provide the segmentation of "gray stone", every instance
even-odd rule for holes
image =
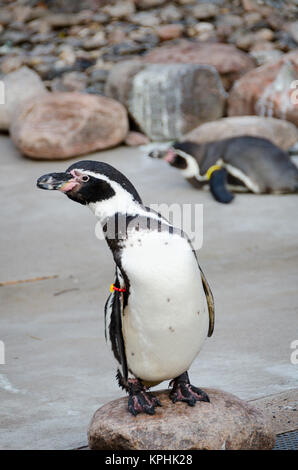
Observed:
[[[24,57],[20,56],[21,55],[16,56],[12,55],[13,56],[7,55],[1,63],[1,72],[5,74],[7,74],[19,69],[24,63]]]
[[[251,50],[250,54],[256,61],[258,65],[262,65],[279,60],[282,56],[283,55],[281,51],[273,49],[271,50],[262,49],[258,50]]]
[[[93,69],[91,72],[90,77],[89,75],[88,83],[92,84],[94,83],[101,82],[105,83],[109,74],[109,71],[104,69]]]
[[[154,416],[140,414],[136,417],[131,416],[127,409],[127,398],[120,398],[101,407],[94,415],[89,426],[88,435],[90,449],[103,450],[250,450],[268,450],[273,448],[275,443],[275,434],[270,420],[258,409],[229,393],[214,389],[205,389],[209,396],[211,403],[199,402],[193,408],[182,402],[173,404],[169,398],[169,391],[155,392],[161,402],[162,407],[157,407]]]
[[[114,4],[110,5],[106,5],[103,9],[104,12],[108,14],[113,18],[122,19],[120,18],[125,18],[134,13],[135,12],[135,8],[134,1],[130,0],[122,0],[121,2],[117,2]]]
[[[178,20],[182,19],[183,15],[181,11],[175,5],[169,4],[162,8],[160,12],[160,17],[163,22],[166,23],[174,21],[180,21]]]
[[[8,129],[11,121],[11,117],[15,110],[22,102],[26,100],[47,92],[45,87],[38,74],[32,70],[25,66],[23,66],[17,70],[6,75],[2,79],[5,91],[5,104],[0,104],[0,129],[4,130]]]
[[[287,25],[286,29],[295,41],[298,43],[298,20]]]
[[[5,33],[2,35],[1,39],[1,43],[9,42],[13,45],[17,45],[21,44],[25,42],[28,42],[30,37],[27,32],[21,31],[11,30],[7,29]]]
[[[150,65],[135,75],[133,79],[128,108],[132,116],[142,131],[153,140],[167,140],[179,138],[185,133],[205,122],[220,118],[223,114],[226,95],[217,72],[214,67],[188,64],[169,64],[165,65]]]
[[[1,24],[5,26],[9,25],[13,20],[13,16],[12,12],[8,10],[8,9],[4,7],[3,9],[1,6],[0,11],[0,24]]]
[[[51,83],[51,87],[52,91],[77,91],[79,92],[85,90],[87,83],[87,78],[85,74],[81,72],[70,72],[64,74],[60,77],[53,79]]]
[[[144,12],[138,12],[132,15],[130,15],[130,21],[131,21],[136,24],[142,26],[147,26],[152,27],[156,26],[160,24],[160,20],[159,18],[154,11],[146,11]]]
[[[110,18],[108,14],[102,12],[98,12],[93,15],[93,21],[98,22],[96,23],[104,24],[108,22]]]
[[[110,97],[120,102],[128,109],[129,103],[129,99],[131,88],[131,84],[134,76],[140,71],[144,69],[145,65],[141,61],[137,60],[133,60],[129,61],[124,61],[116,65],[110,70],[106,84],[105,91],[105,95]]]
[[[125,41],[120,43],[113,46],[113,50],[114,54],[119,55],[127,55],[136,54],[141,52],[145,50],[146,48],[144,44],[129,40],[130,41]]]
[[[143,9],[151,8],[163,5],[163,4],[167,3],[168,0],[135,0],[135,2],[138,8]]]
[[[82,43],[83,48],[86,50],[91,50],[99,48],[104,46],[107,45],[108,41],[106,40],[105,35],[103,31],[99,31],[93,36],[86,38]]]
[[[207,19],[216,16],[219,12],[219,10],[217,6],[211,3],[205,3],[195,5],[192,9],[192,15],[197,19]]]
[[[45,19],[52,28],[60,28],[67,27],[80,24],[85,24],[91,21],[93,16],[92,12],[85,10],[87,11],[82,12],[78,14],[56,13],[51,14],[46,16]]]

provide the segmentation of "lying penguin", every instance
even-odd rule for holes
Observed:
[[[119,366],[117,376],[119,384],[129,393],[128,409],[134,416],[141,412],[154,415],[156,406],[161,406],[158,400],[147,388],[166,380],[171,380],[170,398],[173,402],[182,401],[193,407],[197,401],[209,401],[207,394],[202,390],[190,384],[187,371],[199,352],[206,337],[212,335],[214,326],[214,305],[212,293],[189,240],[184,233],[176,229],[161,215],[144,206],[138,193],[132,184],[124,175],[108,164],[94,161],[81,161],[72,165],[63,173],[52,173],[40,177],[37,182],[37,187],[48,190],[59,190],[71,199],[91,209],[101,223],[104,235],[115,261],[115,277],[105,308],[105,325],[106,339]]]
[[[291,161],[287,153],[282,150],[267,139],[250,136],[242,136],[201,144],[197,144],[189,141],[177,142],[166,150],[154,150],[149,153],[150,157],[164,159],[172,166],[178,169],[182,175],[195,187],[200,189],[205,185],[209,184],[211,192],[216,200],[222,203],[230,203],[234,197],[231,192],[249,191],[257,194],[268,193],[280,194],[285,193],[293,193],[298,191],[298,169]]]

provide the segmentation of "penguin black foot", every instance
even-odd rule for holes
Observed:
[[[129,412],[135,416],[138,414],[143,412],[151,415],[155,414],[155,406],[162,406],[160,402],[152,393],[148,392],[146,388],[139,379],[128,379],[129,398],[128,399],[128,408]]]
[[[197,401],[201,401],[210,402],[208,395],[202,390],[190,384],[190,383],[187,371],[171,381],[169,385],[173,387],[170,393],[170,397],[173,403],[180,401],[186,402],[190,406],[194,406]]]

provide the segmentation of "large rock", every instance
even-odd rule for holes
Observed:
[[[2,77],[1,80],[4,84],[5,96],[5,104],[0,104],[0,130],[8,130],[11,120],[11,118],[15,110],[20,104],[26,100],[47,92],[46,88],[37,73],[25,66],[23,66],[17,70],[7,74]]]
[[[64,93],[58,92],[44,95],[25,102],[14,117],[10,130],[13,141],[22,152],[29,157],[41,159],[63,159],[115,146],[124,140],[128,131],[128,120],[125,108],[119,103],[109,98],[76,92]]]
[[[173,63],[184,63],[210,65],[215,67],[222,79],[225,87],[229,89],[234,82],[242,75],[255,67],[255,63],[253,59],[243,52],[238,49],[233,45],[221,43],[205,43],[186,41],[180,43],[182,44],[171,46],[163,46],[152,50],[144,56],[144,61],[148,63],[160,63],[164,64]]]
[[[128,109],[132,117],[142,131],[152,140],[169,140],[179,138],[185,133],[202,123],[216,119],[223,115],[226,95],[217,72],[213,67],[188,64],[146,65],[136,61],[117,64],[111,72],[106,85],[106,94],[121,101]]]
[[[255,114],[263,116],[275,117],[288,120],[298,126],[298,105],[291,99],[293,91],[291,84],[298,78],[298,52],[296,51],[284,55],[281,59],[274,62],[263,65],[247,73],[235,83],[230,93],[228,104],[228,116],[234,116]]]
[[[128,108],[131,91],[132,83],[134,77],[137,73],[145,68],[145,64],[138,60],[127,60],[119,63],[113,66],[109,73],[106,83],[105,88],[105,95],[114,99],[120,102]]]
[[[129,132],[125,140],[125,144],[128,146],[134,147],[137,146],[146,145],[150,143],[150,141],[148,137],[143,134],[139,132],[132,131],[130,132]]]
[[[152,65],[139,72],[133,79],[129,110],[133,118],[143,132],[153,140],[167,140],[180,138],[186,132],[205,122],[214,120],[223,116],[226,95],[216,70],[209,66],[199,66],[188,64],[170,64],[168,65]]]
[[[106,450],[221,450],[273,449],[275,441],[275,435],[271,423],[262,411],[228,393],[213,389],[206,389],[210,399],[210,403],[203,402],[197,403],[193,408],[182,402],[174,404],[169,400],[169,391],[161,391],[156,393],[162,404],[161,408],[157,408],[154,416],[140,414],[136,417],[131,416],[127,409],[127,398],[122,398],[111,402],[98,409],[91,420],[88,432],[89,445],[91,449]]]
[[[225,138],[241,136],[247,135],[266,138],[268,139],[281,148],[286,150],[295,144],[298,138],[298,130],[294,125],[288,122],[273,118],[267,118],[256,116],[242,116],[240,117],[231,117],[225,118],[212,122],[203,124],[189,133],[183,136],[183,140],[190,140],[197,143],[201,143],[224,139]]]

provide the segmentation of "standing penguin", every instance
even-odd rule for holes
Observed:
[[[197,260],[196,255],[186,235],[180,230],[175,229],[167,220],[157,213],[144,206],[138,193],[129,180],[121,173],[106,163],[91,161],[80,161],[70,166],[65,173],[52,173],[40,177],[36,183],[39,188],[64,192],[72,200],[89,207],[100,221],[107,243],[112,252],[115,263],[115,278],[105,308],[105,327],[106,339],[118,364],[117,378],[120,386],[128,392],[128,409],[134,416],[141,412],[154,414],[156,406],[160,406],[160,401],[147,389],[165,380],[171,380],[170,398],[173,402],[182,401],[193,407],[197,401],[209,401],[207,394],[190,383],[187,371],[199,352],[206,337],[212,335],[214,324],[214,305],[212,293]]]
[[[179,170],[182,176],[194,187],[199,189],[209,184],[211,193],[218,202],[227,203],[232,201],[234,197],[230,190],[237,192],[249,191],[258,194],[272,193],[276,194],[293,193],[298,192],[298,169],[291,161],[288,154],[267,139],[251,136],[239,136],[202,144],[197,144],[190,141],[176,142],[165,151],[155,150],[150,153],[150,157],[163,159]]]

